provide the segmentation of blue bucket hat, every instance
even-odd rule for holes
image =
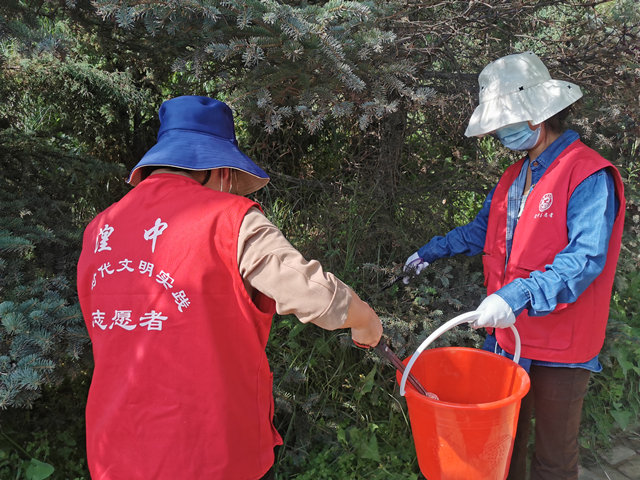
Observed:
[[[225,103],[208,97],[196,96],[181,96],[163,102],[159,110],[160,127],[156,144],[143,157],[130,173],[127,182],[135,186],[141,181],[141,168],[147,166],[162,166],[182,168],[188,170],[201,171],[220,168],[231,168],[238,172],[233,191],[241,196],[257,191],[268,183],[270,177],[237,147],[232,111]]]

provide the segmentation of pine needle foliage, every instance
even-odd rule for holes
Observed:
[[[153,110],[147,111],[145,107],[151,103],[151,92],[138,88],[134,80],[135,70],[113,68],[110,52],[103,47],[89,23],[83,28],[62,11],[45,1],[38,11],[19,4],[0,5],[0,13],[5,15],[0,34],[0,59],[3,100],[0,104],[0,118],[3,123],[27,134],[47,137],[63,148],[81,150],[114,161],[127,159],[139,136],[147,133],[143,126],[146,117],[153,115]]]
[[[338,112],[344,118],[345,110],[338,107],[348,101],[354,107],[347,113],[357,115],[361,128],[366,128],[392,102],[389,97],[399,95],[414,103],[425,100],[425,95],[416,93],[415,74],[401,62],[388,65],[385,78],[381,79],[375,69],[376,64],[383,64],[394,46],[396,35],[380,20],[393,14],[397,2],[366,2],[337,0],[296,4],[271,0],[245,0],[202,2],[179,0],[172,2],[154,2],[99,0],[93,2],[99,15],[124,29],[130,29],[139,23],[146,27],[148,35],[157,35],[161,30],[175,35],[187,29],[197,29],[199,33],[181,62],[174,63],[174,68],[220,78],[234,107],[248,110],[269,134],[283,127],[281,119],[285,108],[303,124],[310,133],[315,133]],[[381,110],[367,108],[372,102],[383,106]],[[265,102],[265,90],[269,92],[269,100]]]
[[[3,166],[0,185],[0,409],[11,407],[32,407],[44,387],[56,384],[66,376],[79,373],[77,361],[87,352],[88,337],[76,298],[75,287],[75,267],[80,248],[82,227],[109,198],[104,185],[122,175],[122,170],[116,165],[104,165],[87,156],[63,152],[45,140],[8,129],[0,131],[0,162]]]

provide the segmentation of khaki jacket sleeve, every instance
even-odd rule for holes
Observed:
[[[351,289],[330,272],[325,272],[319,262],[315,260],[308,261],[293,247],[276,226],[271,223],[257,208],[252,208],[246,215],[240,228],[238,247],[238,266],[246,288],[251,296],[256,290],[275,300],[277,313],[282,314],[295,314],[301,322],[311,322],[325,329],[331,330],[342,327],[345,323],[351,299]]]

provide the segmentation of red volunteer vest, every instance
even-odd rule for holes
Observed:
[[[265,352],[275,306],[272,300],[260,294],[252,301],[244,287],[237,265],[238,232],[245,213],[256,204],[246,198],[207,189],[191,179],[169,173],[150,177],[94,219],[86,228],[78,269],[78,292],[83,315],[92,341],[95,366],[86,409],[88,463],[93,480],[258,479],[274,462],[273,446],[283,443],[273,426],[272,376]]]
[[[605,267],[601,273],[573,304],[560,304],[550,315],[530,317],[526,311],[517,316],[516,327],[521,337],[523,357],[537,360],[567,363],[583,363],[598,355],[603,345],[608,317],[611,292],[621,243],[625,205],[622,180],[614,166],[580,141],[576,140],[564,150],[550,166],[530,193],[514,234],[511,254],[505,269],[506,246],[507,198],[509,189],[521,170],[524,160],[520,160],[506,170],[495,189],[491,204],[484,250],[483,264],[487,294],[491,294],[516,278],[528,278],[533,271],[542,271],[568,243],[567,220],[567,205],[573,191],[585,178],[603,168],[608,168],[613,175],[620,205],[610,238]],[[497,340],[504,349],[511,353],[516,349],[511,329],[496,329]]]

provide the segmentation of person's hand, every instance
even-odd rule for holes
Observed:
[[[515,316],[511,308],[503,298],[496,294],[491,294],[483,300],[476,310],[479,314],[479,318],[470,324],[474,329],[483,328],[507,328],[515,323]]]
[[[407,259],[403,268],[403,273],[414,273],[415,275],[419,275],[423,269],[427,267],[429,263],[423,260],[418,254],[418,252],[416,252]],[[409,282],[410,276],[404,276],[402,280],[406,286]]]
[[[343,326],[351,329],[352,340],[356,345],[366,347],[366,346],[375,347],[379,342],[382,336],[383,328],[380,320],[372,308],[365,302],[361,300],[355,292],[352,292],[352,296],[347,315],[347,319]]]

